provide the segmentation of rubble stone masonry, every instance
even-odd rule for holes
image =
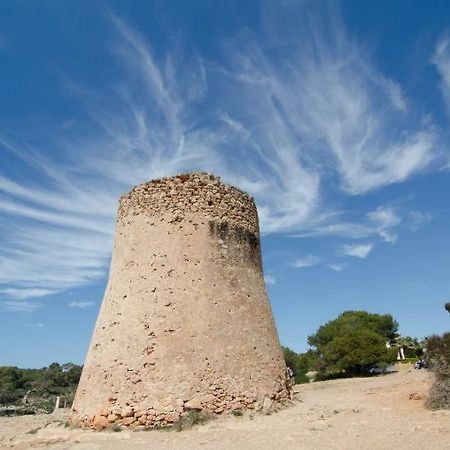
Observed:
[[[284,361],[263,280],[257,211],[252,197],[206,173],[187,173],[179,176],[154,180],[136,187],[121,197],[109,280],[73,406],[71,422],[76,425],[101,429],[112,423],[131,428],[171,425],[189,410],[202,410],[217,414],[235,410],[266,410],[290,397]]]

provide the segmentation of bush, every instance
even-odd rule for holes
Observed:
[[[21,397],[17,392],[5,390],[6,391],[0,391],[0,405],[16,404],[19,401]]]
[[[446,333],[441,336],[432,336],[427,339],[427,349],[426,358],[428,366],[434,372],[435,378],[435,382],[430,390],[428,399],[427,400],[427,406],[434,409],[443,408],[450,409],[450,333]]]
[[[429,395],[426,403],[429,408],[434,409],[450,409],[450,383],[443,380],[436,379],[429,392]]]
[[[348,378],[352,376],[351,375],[345,372],[341,371],[342,372],[318,372],[314,378],[314,382],[325,381],[340,379]]]
[[[419,361],[419,357],[410,357],[402,360],[398,360],[397,363],[404,364],[413,364],[418,361]]]
[[[171,427],[168,427],[169,431],[171,429],[178,431],[186,430],[198,424],[202,424],[214,418],[213,414],[204,411],[190,410],[186,410],[183,414],[179,420]]]
[[[312,358],[313,360],[312,352],[308,352],[299,354],[287,347],[282,347],[283,353],[287,367],[291,368],[294,374],[294,380],[296,384],[309,383],[309,380],[305,373],[312,369],[311,364]]]
[[[308,377],[307,378],[306,373],[298,373],[294,375],[294,378],[295,384],[300,384],[309,383],[310,381]]]

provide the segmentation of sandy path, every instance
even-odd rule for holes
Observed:
[[[291,407],[277,413],[266,415],[221,418],[182,432],[169,431],[127,432],[98,432],[66,429],[63,422],[67,414],[5,418],[0,418],[0,448],[28,449],[38,448],[90,450],[99,449],[124,450],[131,449],[297,449],[428,449],[433,450],[450,449],[450,411],[427,411],[423,405],[423,399],[410,400],[410,394],[416,393],[420,396],[425,396],[433,376],[425,371],[404,370],[398,373],[380,377],[340,380],[297,386],[297,399]]]

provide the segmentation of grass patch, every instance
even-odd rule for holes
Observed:
[[[397,360],[396,363],[401,364],[413,364],[419,360],[419,358],[417,357],[409,357],[411,358],[406,358],[402,360]]]
[[[178,431],[180,430],[176,430],[176,424],[172,424],[174,425],[160,426],[162,425],[153,426],[149,426],[145,427],[143,431],[154,431],[152,430],[165,432],[174,431]]]
[[[179,421],[177,421],[173,426],[173,430],[180,431],[188,429],[194,426],[199,424],[203,424],[209,421],[213,418],[213,414],[202,411],[192,410],[187,410],[182,416]]]

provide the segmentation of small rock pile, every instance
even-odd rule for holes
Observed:
[[[216,414],[220,414],[226,412],[252,410],[257,412],[264,411],[271,411],[275,402],[278,406],[289,400],[289,396],[285,392],[281,392],[272,400],[266,397],[262,404],[250,400],[244,396],[235,398],[226,395],[222,401],[212,394],[208,394],[200,395],[186,402],[180,400],[178,411],[171,411],[159,412],[153,409],[145,410],[134,409],[131,405],[119,410],[116,408],[105,408],[97,415],[93,417],[87,417],[79,423],[73,421],[72,425],[80,426],[86,428],[91,428],[98,431],[107,428],[118,426],[122,428],[131,428],[135,430],[153,428],[167,427],[173,425],[180,420],[191,411],[201,411]]]
[[[87,416],[80,420],[76,419],[72,420],[72,425],[91,428],[99,430],[117,425],[126,428],[138,429],[163,427],[172,425],[181,419],[187,413],[192,410],[216,414],[221,414],[226,412],[252,410],[256,412],[265,411],[271,411],[275,405],[279,405],[289,401],[292,397],[286,385],[274,394],[259,401],[254,393],[246,392],[238,396],[228,394],[225,390],[218,385],[213,384],[209,388],[210,393],[198,394],[189,400],[175,399],[167,399],[167,406],[143,409],[127,403],[124,408],[117,404],[117,397],[109,397],[111,407],[105,408],[98,414],[94,416]]]

